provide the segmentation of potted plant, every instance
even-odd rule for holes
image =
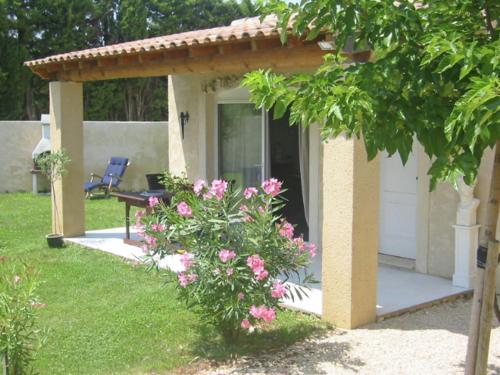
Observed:
[[[55,191],[55,182],[61,178],[66,172],[65,166],[70,160],[65,150],[61,148],[60,150],[40,155],[36,160],[37,163],[40,168],[42,174],[47,177],[50,182],[52,203],[54,208],[53,210],[54,214],[54,227],[57,232],[59,226],[59,217],[58,206]],[[46,236],[47,242],[49,247],[54,247],[59,248],[64,246],[63,233],[51,233]]]

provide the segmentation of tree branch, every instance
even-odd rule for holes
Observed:
[[[491,38],[494,34],[494,30],[495,31],[492,23],[490,11],[489,10],[488,4],[485,0],[484,8],[484,12],[486,27],[488,33]]]

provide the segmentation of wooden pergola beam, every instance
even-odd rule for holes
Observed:
[[[161,58],[150,60],[143,57],[142,61],[137,58],[133,62],[131,58],[114,65],[103,64],[81,67],[79,69],[54,71],[56,79],[60,81],[73,81],[77,82],[116,79],[123,78],[165,76],[170,74],[209,73],[242,73],[249,70],[264,68],[273,68],[277,70],[310,69],[319,66],[323,60],[324,51],[321,51],[317,45],[302,46],[294,48],[279,47],[253,51],[250,42],[247,49],[240,51],[233,49],[229,50],[224,46],[224,54],[220,53],[218,47],[211,50],[204,49],[201,53],[192,48],[191,57],[180,57],[170,58],[170,53]]]
[[[278,38],[266,38],[224,43],[207,46],[194,46],[169,50],[146,52],[123,56],[105,56],[79,61],[56,62],[52,64],[32,68],[38,75],[45,79],[79,82],[139,77],[148,77],[163,76],[171,74],[208,74],[212,73],[231,74],[240,74],[250,70],[271,68],[279,71],[302,70],[310,70],[316,68],[322,63],[325,52],[321,50],[315,42],[304,43],[294,39],[286,46],[282,46]]]
[[[59,62],[32,68],[41,78],[62,81],[70,81],[79,82],[141,77],[154,77],[172,74],[239,74],[258,69],[272,69],[278,71],[314,70],[323,62],[323,57],[326,52],[321,50],[315,41],[306,41],[292,37],[286,45],[282,45],[278,38],[249,39],[241,41],[224,43],[206,46],[202,45],[161,51],[145,52],[122,56],[105,56],[79,61]],[[371,52],[366,51],[348,55],[354,61],[367,61]]]

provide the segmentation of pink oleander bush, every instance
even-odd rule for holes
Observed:
[[[272,178],[265,181],[260,188],[250,186],[244,190],[231,190],[225,180],[215,180],[209,185],[201,180],[195,181],[192,191],[178,192],[168,206],[152,198],[153,213],[149,215],[139,212],[137,216],[138,224],[142,228],[145,244],[146,259],[154,265],[168,255],[179,254],[184,270],[176,274],[174,279],[178,286],[180,298],[198,311],[204,319],[219,328],[226,338],[235,338],[242,330],[251,331],[273,321],[281,308],[279,304],[283,297],[301,297],[300,290],[291,290],[284,282],[292,273],[299,274],[315,254],[315,246],[294,235],[294,227],[280,216],[279,212],[285,203],[281,197],[282,183]],[[313,279],[304,272],[303,282],[309,282]]]

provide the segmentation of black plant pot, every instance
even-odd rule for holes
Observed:
[[[62,234],[52,233],[54,234],[50,234],[46,235],[47,243],[49,247],[54,248],[62,248],[64,245],[64,238]]]

